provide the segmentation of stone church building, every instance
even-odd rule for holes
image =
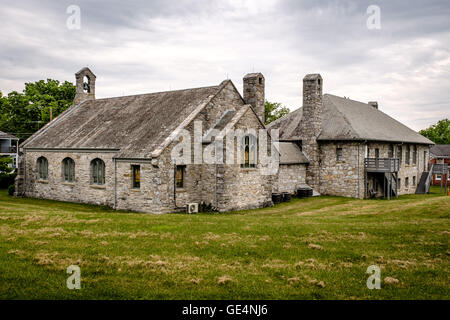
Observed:
[[[267,128],[264,124],[264,91],[265,79],[261,73],[250,73],[243,78],[243,97],[229,79],[217,85],[206,87],[101,99],[95,99],[95,75],[86,67],[76,74],[76,97],[72,106],[21,144],[21,155],[16,183],[16,195],[22,196],[105,205],[118,209],[157,213],[184,211],[187,204],[205,204],[221,212],[227,211],[272,206],[272,192],[294,192],[301,186],[311,186],[316,193],[361,198],[375,196],[394,196],[413,192],[428,162],[430,141],[377,109],[377,103],[367,104],[322,93],[323,81],[319,74],[307,75],[303,81],[303,107],[270,124]],[[197,163],[189,152],[188,162],[174,162],[172,151],[183,140],[203,155],[211,146],[215,158],[220,153],[216,143],[220,137],[227,147],[227,132],[241,130],[245,134],[232,142],[234,162]],[[267,153],[279,159],[279,169],[273,174],[265,174],[268,165],[259,155],[263,148]],[[272,137],[268,129],[278,129],[280,142],[274,150],[271,144]],[[268,132],[268,144],[263,144],[256,132]],[[200,121],[203,129],[199,142],[195,126]]]

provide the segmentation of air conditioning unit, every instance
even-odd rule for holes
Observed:
[[[186,212],[190,214],[197,213],[198,213],[198,203],[190,203],[186,205]]]

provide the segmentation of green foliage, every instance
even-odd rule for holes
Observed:
[[[54,119],[71,105],[75,96],[76,88],[72,83],[65,81],[63,84],[56,80],[47,79],[47,81],[41,80],[34,83],[26,83],[25,88],[22,93],[14,91],[5,96],[0,93],[0,131],[11,133],[21,139],[25,139],[44,125],[50,121],[50,108]]]
[[[450,144],[450,120],[448,119],[438,120],[437,124],[433,125],[426,129],[419,131],[420,134],[426,137],[432,141],[437,144]]]
[[[265,103],[265,124],[268,124],[282,117],[290,112],[288,108],[284,106],[280,103],[274,102],[270,102],[266,100]]]
[[[15,185],[13,184],[9,186],[8,189],[8,195],[13,196],[15,191]]]
[[[8,174],[12,173],[14,169],[12,167],[8,166],[13,163],[13,159],[10,157],[0,157],[0,174]]]

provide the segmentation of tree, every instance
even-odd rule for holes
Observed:
[[[54,118],[72,105],[76,90],[75,86],[71,83],[67,81],[61,83],[57,80],[47,79],[47,81],[41,80],[34,83],[25,83],[25,88],[22,93],[14,91],[5,96],[0,93],[0,131],[12,133],[21,139],[25,139],[44,125],[49,122],[51,113]]]
[[[13,159],[9,157],[0,157],[0,175],[8,174],[12,173],[14,169],[9,165],[13,163]]]
[[[266,100],[265,103],[265,124],[268,124],[282,117],[290,112],[288,108],[284,106],[280,103],[274,102],[270,102]]]
[[[426,129],[419,131],[420,134],[426,137],[432,141],[437,144],[450,144],[450,120],[448,119],[438,120],[437,124],[433,125]]]

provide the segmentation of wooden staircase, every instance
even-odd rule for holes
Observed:
[[[429,171],[424,171],[421,176],[415,192],[417,194],[425,194],[429,192],[430,187],[432,178],[433,167],[433,165]]]
[[[389,200],[392,196],[398,197],[397,180],[397,178],[395,174],[391,172],[385,172],[384,175],[385,183],[386,187],[385,192],[385,198],[386,196]]]

